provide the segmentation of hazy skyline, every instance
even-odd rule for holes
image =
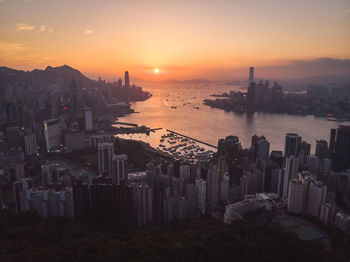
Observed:
[[[145,79],[238,77],[246,73],[246,67],[252,65],[263,68],[268,75],[268,69],[283,64],[282,71],[275,71],[275,76],[291,77],[324,74],[346,73],[349,68],[350,50],[350,0],[337,0],[331,1],[319,0],[275,1],[271,0],[235,1],[103,1],[6,0],[0,0],[0,14],[2,18],[0,28],[0,65],[27,70],[67,64],[84,72],[110,76],[129,70],[133,75]],[[290,71],[284,69],[302,65],[303,69]],[[308,71],[305,65],[316,66],[316,69]],[[159,68],[159,74],[154,74],[154,68]],[[336,60],[318,59],[328,57]]]

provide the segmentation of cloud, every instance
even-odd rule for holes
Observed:
[[[51,35],[53,34],[54,30],[51,28],[45,25],[41,25],[39,28],[39,32],[47,32]]]
[[[25,23],[17,23],[16,26],[16,31],[31,31],[35,29],[35,27],[36,26]]]
[[[45,32],[47,28],[47,26],[45,25],[41,25],[39,29],[39,32]]]
[[[88,29],[86,30],[85,30],[84,34],[88,35],[93,34],[93,30]]]

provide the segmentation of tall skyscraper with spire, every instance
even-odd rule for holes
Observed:
[[[125,71],[125,83],[124,87],[129,89],[130,88],[129,75],[128,71]]]
[[[249,84],[252,82],[254,82],[254,67],[250,67],[249,70]]]

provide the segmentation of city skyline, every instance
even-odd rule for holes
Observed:
[[[248,4],[242,1],[175,1],[153,1],[149,3],[141,1],[72,1],[13,0],[1,0],[0,4],[3,21],[0,28],[0,44],[2,51],[0,58],[4,66],[27,70],[67,64],[80,69],[88,75],[110,77],[126,70],[131,71],[139,78],[149,80],[162,80],[172,78],[188,79],[192,78],[227,79],[246,76],[246,67],[253,65],[260,68],[261,76],[272,77],[291,77],[330,74],[344,74],[349,72],[350,44],[350,36],[348,29],[350,22],[350,2],[346,0],[331,1],[292,1],[294,3],[269,1],[253,1]]]
[[[0,0],[0,118],[0,261],[220,261],[285,261],[350,262],[350,0],[151,0]]]

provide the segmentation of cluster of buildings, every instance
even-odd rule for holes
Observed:
[[[18,71],[5,68],[0,69],[0,206],[6,206],[2,192],[7,190],[10,183],[25,177],[52,153],[68,152],[85,149],[96,148],[99,142],[114,142],[113,131],[111,126],[117,113],[130,112],[130,105],[123,103],[129,101],[143,100],[150,96],[148,92],[143,92],[141,88],[130,84],[129,73],[125,71],[125,83],[123,84],[121,79],[114,83],[107,83],[103,80],[95,81],[87,79],[77,71],[67,66],[54,68],[49,67],[44,70],[35,70],[31,72]],[[113,107],[107,107],[110,103]]]
[[[13,184],[18,212],[34,209],[44,217],[55,216],[73,217],[79,221],[99,225],[114,225],[118,226],[141,225],[153,221],[163,221],[168,223],[177,219],[186,219],[208,213],[227,223],[243,218],[246,214],[258,210],[264,210],[272,215],[284,212],[307,214],[319,218],[321,222],[332,225],[349,234],[350,215],[339,209],[334,201],[340,196],[349,204],[350,196],[350,166],[349,157],[350,127],[341,126],[331,132],[330,146],[323,140],[317,141],[315,154],[310,154],[311,146],[296,134],[286,134],[284,151],[270,151],[268,140],[262,136],[253,136],[250,149],[242,149],[238,136],[229,136],[218,141],[218,150],[211,161],[199,161],[193,165],[179,161],[155,160],[148,163],[144,176],[135,180],[129,178],[128,159],[127,155],[115,155],[114,143],[102,139],[96,141],[98,153],[99,177],[92,178],[82,175],[72,178],[52,167],[42,167],[42,188],[34,189],[30,178],[23,178]]]
[[[141,225],[153,221],[163,221],[168,223],[177,219],[186,219],[208,213],[227,223],[244,217],[247,213],[262,209],[273,214],[285,209],[289,212],[307,214],[318,218],[324,223],[336,226],[345,232],[350,233],[350,216],[336,206],[336,199],[342,199],[350,207],[350,126],[341,126],[331,130],[329,142],[322,140],[317,141],[314,155],[310,152],[311,146],[297,134],[286,134],[284,151],[270,151],[269,141],[263,136],[253,135],[250,148],[242,148],[238,136],[228,136],[218,141],[217,151],[211,159],[191,163],[184,160],[175,160],[155,159],[149,162],[143,175],[135,179],[130,179],[129,172],[128,155],[115,155],[114,136],[102,131],[96,131],[96,118],[102,111],[88,100],[97,91],[93,88],[83,90],[76,81],[71,81],[69,96],[65,92],[48,94],[50,103],[39,102],[35,105],[32,114],[20,114],[15,102],[6,106],[6,117],[1,119],[0,147],[0,205],[4,207],[2,192],[11,185],[13,190],[13,207],[19,212],[34,210],[44,217],[61,216],[76,219],[81,222],[107,226],[111,225],[118,226]],[[69,170],[47,160],[50,152],[58,153],[95,147],[98,161],[98,176],[85,171]],[[271,90],[268,83],[257,83],[257,90],[248,89],[248,101],[256,106],[255,96],[263,97],[267,93],[267,99],[278,99],[282,91],[277,82]],[[135,96],[138,89],[129,85],[129,72],[125,72],[125,85],[118,81],[106,96],[121,88],[128,98]],[[250,77],[252,84],[254,71],[252,68]],[[34,172],[36,176],[28,175],[28,170]],[[99,79],[101,85],[110,86]]]
[[[339,85],[330,87],[310,85],[307,88],[307,92],[303,94],[290,92],[284,92],[282,87],[278,82],[274,82],[271,86],[269,80],[265,81],[260,80],[256,81],[254,78],[254,67],[249,68],[249,76],[247,92],[235,92],[231,91],[229,94],[225,93],[221,95],[216,95],[216,97],[225,97],[213,100],[209,99],[204,100],[204,104],[229,111],[254,113],[255,112],[263,112],[282,113],[306,115],[312,114],[318,116],[330,117],[334,116],[341,120],[349,121],[350,104],[349,100],[350,96],[349,86],[343,86]]]

